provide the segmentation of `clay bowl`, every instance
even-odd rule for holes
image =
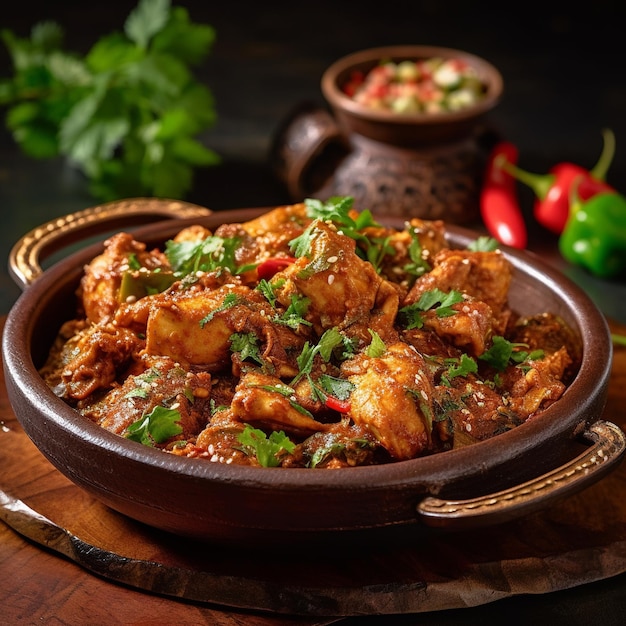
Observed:
[[[495,107],[501,98],[503,87],[503,80],[499,70],[486,60],[464,51],[444,47],[411,45],[399,45],[368,49],[353,53],[334,62],[323,74],[321,84],[323,94],[337,118],[347,130],[380,142],[401,146],[412,146],[460,140],[472,133],[485,114]],[[374,110],[355,101],[344,93],[343,88],[354,71],[367,72],[384,60],[395,61],[427,59],[434,57],[464,60],[475,69],[479,79],[484,86],[484,96],[471,106],[453,111],[433,113],[398,113],[382,110]]]
[[[208,541],[235,542],[244,545],[260,542],[337,538],[400,528],[430,532],[435,528],[452,529],[498,523],[528,514],[590,484],[615,467],[624,450],[624,433],[609,422],[600,421],[607,394],[612,349],[609,331],[602,315],[586,295],[569,280],[528,253],[504,250],[516,269],[510,303],[522,314],[549,310],[561,315],[580,335],[583,347],[582,369],[563,397],[536,419],[485,442],[428,457],[381,466],[335,470],[273,469],[232,466],[175,457],[121,438],[82,418],[49,390],[38,373],[60,324],[74,315],[74,293],[85,264],[102,250],[100,242],[70,255],[40,274],[37,266],[29,282],[17,262],[37,255],[38,238],[53,229],[47,224],[18,243],[11,256],[12,272],[25,289],[7,318],[2,345],[8,395],[19,422],[40,451],[60,472],[100,501],[131,518],[169,532]],[[265,209],[246,209],[209,214],[201,210],[186,219],[162,220],[140,228],[136,236],[151,244],[161,244],[189,223],[202,223],[212,229],[221,223],[243,221],[259,215]],[[448,236],[453,246],[465,246],[476,234],[451,225]],[[158,201],[135,200],[122,205],[122,213],[130,215],[129,204],[140,212],[160,207]]]

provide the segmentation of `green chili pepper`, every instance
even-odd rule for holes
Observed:
[[[563,257],[569,262],[580,266],[596,276],[604,278],[612,278],[626,274],[626,197],[616,192],[601,192],[586,201],[581,200],[575,193],[571,206],[570,215],[559,240],[559,249]]]

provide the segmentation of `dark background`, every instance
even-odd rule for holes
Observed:
[[[299,102],[310,101],[325,105],[319,85],[322,73],[331,62],[355,50],[390,44],[441,45],[465,50],[490,60],[503,73],[505,88],[501,102],[489,115],[489,122],[499,134],[519,145],[519,165],[531,171],[543,171],[564,159],[592,168],[602,149],[601,128],[611,127],[617,136],[617,152],[607,180],[626,190],[626,75],[624,67],[624,10],[621,3],[604,0],[578,5],[550,2],[474,2],[423,0],[408,2],[388,0],[376,4],[322,0],[315,2],[208,2],[200,0],[184,0],[174,3],[187,8],[193,22],[212,24],[218,36],[208,60],[197,70],[198,76],[214,93],[218,115],[217,124],[201,138],[223,158],[221,166],[198,171],[194,188],[186,199],[216,210],[249,206],[266,206],[291,200],[268,166],[268,151],[277,129]],[[79,176],[61,161],[32,162],[21,154],[3,125],[0,129],[0,208],[3,224],[0,234],[0,251],[4,259],[19,236],[47,220],[94,204]],[[52,19],[65,29],[67,49],[83,54],[102,36],[123,28],[124,20],[137,3],[131,0],[88,3],[81,0],[60,0],[42,5],[34,0],[21,0],[3,7],[0,25],[25,38],[35,22]],[[0,275],[0,313],[6,313],[19,292],[3,269]],[[0,75],[9,76],[12,70],[7,52],[0,43]],[[594,296],[610,287],[576,274]],[[608,315],[626,320],[623,304],[606,305]],[[525,211],[531,208],[530,190],[520,190]]]
[[[192,21],[212,24],[218,36],[208,61],[197,71],[200,78],[214,91],[218,113],[218,123],[201,138],[224,159],[220,166],[197,172],[195,187],[187,199],[217,210],[248,206],[266,206],[289,201],[285,190],[268,167],[268,153],[274,133],[296,104],[305,100],[323,104],[319,83],[324,70],[333,60],[359,49],[392,44],[428,44],[460,48],[486,58],[500,69],[506,85],[501,103],[490,114],[490,121],[500,134],[519,145],[521,167],[542,172],[560,160],[569,160],[591,168],[602,150],[601,129],[613,128],[617,139],[617,152],[607,180],[626,193],[626,62],[623,3],[598,0],[590,3],[510,2],[493,3],[423,0],[369,3],[336,1],[254,3],[183,0],[174,3],[188,8]],[[0,128],[0,256],[6,258],[12,244],[24,233],[47,220],[94,204],[80,178],[60,161],[34,162],[21,155],[5,128]],[[626,578],[622,577],[547,596],[507,600],[482,607],[411,618],[359,620],[368,624],[438,624],[529,623],[621,625],[626,607]],[[119,29],[136,2],[113,0],[105,3],[65,0],[44,4],[31,0],[17,0],[3,7],[0,25],[25,38],[34,22],[52,18],[66,29],[66,48],[84,54],[99,37]],[[19,293],[3,266],[0,273],[0,314],[6,313]],[[598,299],[625,286],[577,277]],[[613,297],[605,312],[623,318],[626,298]],[[0,48],[0,75],[8,76],[12,69],[5,49]]]

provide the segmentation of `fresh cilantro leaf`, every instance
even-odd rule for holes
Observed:
[[[470,374],[478,372],[478,367],[476,361],[465,353],[464,353],[457,359],[447,359],[446,361],[449,365],[447,372],[442,377],[442,382],[449,385],[450,379],[461,376],[466,376]]]
[[[290,241],[289,244],[290,249],[296,258],[309,257],[311,250],[311,243],[313,239],[313,233],[315,226],[315,222],[313,222],[297,237]]]
[[[7,107],[6,120],[15,140],[26,154],[38,158],[65,157],[87,177],[90,192],[100,200],[107,201],[127,197],[149,196],[183,198],[191,187],[195,168],[213,165],[219,162],[219,156],[200,142],[199,136],[216,122],[216,109],[211,91],[196,80],[190,66],[200,63],[209,52],[216,33],[209,25],[192,23],[185,8],[171,8],[170,0],[141,0],[125,21],[125,30],[99,38],[84,57],[63,50],[63,29],[54,22],[41,22],[33,27],[30,39],[22,39],[5,29],[2,38],[13,60],[14,76],[0,82],[0,104]]]
[[[349,214],[353,207],[354,199],[349,197],[332,197],[326,201],[322,201],[318,199],[305,198],[305,204],[307,211],[307,215],[312,219],[320,219],[323,221],[329,220],[334,222],[339,225],[353,228],[357,227],[355,220]],[[367,215],[363,218],[367,220]]]
[[[236,293],[228,293],[224,298],[221,304],[217,308],[210,312],[203,318],[199,322],[201,328],[203,328],[207,323],[211,321],[218,312],[226,310],[232,307],[238,303],[239,299]]]
[[[266,279],[261,279],[255,288],[257,290],[262,293],[265,298],[274,309],[276,306],[277,299],[275,291],[276,286],[270,282]]]
[[[231,348],[230,348],[232,352],[238,352],[242,361],[249,359],[262,366],[264,363],[259,350],[258,339],[254,333],[235,333],[230,336]]]
[[[326,363],[330,360],[333,350],[344,343],[343,336],[334,326],[324,332],[317,344],[311,346],[307,340],[304,345],[300,355],[297,357],[297,361],[299,372],[290,384],[294,385],[304,376],[309,376],[312,370],[315,356],[319,353]]]
[[[447,293],[438,289],[434,289],[423,293],[417,304],[419,309],[425,311],[435,308],[436,314],[440,317],[452,315],[456,312],[450,307],[455,304],[463,301],[463,295],[454,289]]]
[[[423,249],[417,232],[415,228],[410,228],[409,233],[411,237],[411,242],[407,251],[409,256],[410,262],[404,266],[404,270],[410,275],[414,277],[418,277],[426,273],[432,269],[429,264],[423,257]]]
[[[163,29],[169,19],[170,7],[170,0],[141,0],[136,8],[130,13],[125,22],[124,27],[125,32],[131,41],[135,42],[140,48],[145,49],[153,36]]]
[[[131,424],[127,429],[125,437],[129,439],[150,446],[164,442],[168,439],[182,432],[182,426],[178,423],[182,417],[177,410],[167,408],[160,406],[156,406],[150,413],[143,415],[141,419]]]
[[[544,354],[544,350],[537,350],[530,352],[518,349],[528,345],[521,343],[513,343],[500,336],[494,336],[490,348],[477,358],[484,361],[499,372],[503,371],[508,367],[509,363],[519,364],[529,360],[534,360],[543,358]]]
[[[337,398],[340,400],[347,400],[355,387],[353,383],[346,379],[338,378],[323,373],[319,378],[318,382],[322,388],[327,394]]]
[[[468,249],[472,251],[481,251],[488,252],[497,250],[499,247],[499,243],[495,238],[487,236],[480,236],[473,241],[468,244]]]
[[[172,7],[170,18],[162,30],[156,33],[152,41],[152,50],[172,55],[191,65],[199,65],[208,54],[215,40],[215,31],[211,26],[204,24],[195,24],[191,21],[187,10],[182,7]]]
[[[201,241],[187,241],[175,242],[171,240],[166,242],[165,254],[174,271],[180,275],[194,274],[199,271],[207,272],[225,268],[235,275],[240,269],[236,261],[236,251],[240,244],[240,239],[236,237],[230,238],[224,238],[216,236],[209,236]]]
[[[296,293],[291,295],[291,301],[289,306],[282,315],[278,316],[274,319],[275,322],[286,326],[295,330],[302,324],[309,326],[313,324],[304,318],[310,302],[309,298]]]
[[[326,362],[330,361],[334,349],[344,344],[344,337],[336,327],[331,327],[325,331],[319,339],[318,346],[319,353]]]
[[[437,288],[423,293],[417,302],[406,306],[398,310],[400,320],[407,329],[422,328],[423,324],[423,318],[422,313],[433,309],[438,317],[446,317],[456,314],[456,310],[451,307],[457,303],[463,301],[463,296],[461,292],[453,290],[447,293]]]
[[[144,399],[148,397],[148,392],[145,388],[139,387],[137,387],[126,393],[124,397],[129,399],[135,397],[141,398]]]
[[[278,467],[282,461],[282,457],[293,452],[295,448],[295,444],[287,437],[283,431],[274,431],[268,436],[261,430],[247,424],[238,437],[238,441],[244,446],[244,452],[255,455],[261,466],[266,467]]]
[[[513,343],[500,336],[494,336],[492,340],[492,344],[488,350],[478,357],[481,360],[489,364],[490,366],[499,371],[503,371],[508,366],[514,347]]]
[[[377,333],[371,329],[368,330],[372,338],[371,342],[365,351],[367,356],[376,358],[381,356],[385,353],[386,349],[385,343],[383,341]]]
[[[341,233],[357,241],[357,254],[362,258],[372,264],[374,268],[378,271],[384,257],[388,254],[394,254],[395,250],[389,243],[390,237],[368,237],[361,231],[369,227],[377,227],[381,226],[373,217],[369,210],[365,210],[358,213],[352,213],[354,200],[351,196],[341,197],[337,196],[324,201],[316,199],[305,199],[305,203],[308,217],[325,221],[332,221]],[[310,242],[311,232],[298,243],[305,249],[310,248]],[[299,255],[296,252],[296,256],[309,256],[305,253]]]

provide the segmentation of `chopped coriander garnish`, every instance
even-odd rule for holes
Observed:
[[[544,354],[543,350],[537,350],[530,352],[522,350],[516,348],[527,347],[527,344],[519,343],[513,343],[500,336],[493,336],[491,347],[477,358],[484,361],[497,370],[501,372],[507,368],[510,362],[517,364],[523,363],[528,360],[534,360],[543,358]]]
[[[224,298],[220,306],[208,313],[205,317],[201,319],[199,323],[201,328],[204,328],[205,325],[212,320],[215,315],[220,312],[228,309],[235,305],[239,300],[237,294],[233,293],[228,293]]]
[[[428,272],[431,268],[427,261],[423,257],[423,250],[416,228],[409,228],[409,233],[411,237],[411,242],[407,251],[411,262],[404,266],[404,271],[413,276],[418,277]]]
[[[297,293],[291,295],[291,302],[289,306],[282,315],[274,317],[274,321],[284,325],[295,330],[302,324],[309,326],[313,325],[308,321],[304,317],[310,303],[310,299]]]
[[[454,290],[446,293],[437,288],[432,290],[424,292],[418,302],[405,306],[399,310],[400,316],[407,330],[423,327],[423,320],[422,313],[429,310],[434,310],[438,317],[447,317],[457,313],[451,306],[464,300],[461,292]]]
[[[157,406],[149,413],[144,415],[137,421],[131,424],[127,429],[125,437],[148,446],[162,443],[171,437],[180,434],[183,430],[179,423],[181,416],[179,411],[161,406]]]
[[[386,350],[386,346],[384,342],[378,334],[374,331],[372,329],[368,329],[371,336],[371,342],[365,351],[366,355],[374,358],[382,356]]]
[[[231,351],[240,353],[240,357],[242,361],[249,359],[262,366],[265,364],[261,356],[258,344],[258,339],[254,333],[235,333],[230,336],[231,347]]]
[[[262,430],[254,428],[247,423],[245,427],[238,437],[238,441],[244,446],[243,451],[249,454],[254,454],[262,467],[278,467],[282,461],[282,457],[293,452],[295,448],[295,444],[289,439],[283,431],[278,432],[274,431],[268,437]]]
[[[227,268],[233,275],[242,271],[241,267],[237,265],[235,253],[241,243],[238,237],[226,238],[215,236],[210,236],[200,241],[187,241],[175,242],[171,240],[166,242],[166,248],[165,253],[175,273],[180,276],[194,274],[199,271],[208,272]]]
[[[464,353],[457,359],[446,359],[446,362],[449,366],[446,372],[441,376],[443,384],[450,385],[450,379],[461,376],[467,376],[468,374],[477,373],[478,369],[476,361],[466,354]]]
[[[471,251],[478,252],[482,251],[485,252],[491,252],[496,250],[500,247],[498,241],[494,238],[487,236],[481,236],[476,239],[468,244],[467,249]]]
[[[357,241],[357,254],[372,265],[378,271],[384,257],[388,254],[392,254],[396,251],[389,244],[389,238],[369,237],[361,232],[364,228],[381,226],[373,217],[369,210],[360,211],[353,217],[352,211],[354,198],[348,196],[344,197],[333,197],[325,201],[314,199],[305,199],[305,203],[308,217],[325,221],[332,221],[343,234]],[[312,230],[308,229],[302,235],[292,242],[296,246],[291,248],[296,256],[308,256],[307,252],[310,248],[310,242],[312,235]]]

